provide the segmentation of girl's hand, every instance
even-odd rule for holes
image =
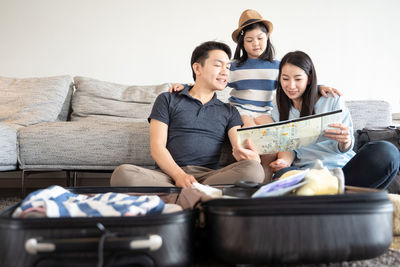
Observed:
[[[184,89],[184,86],[182,84],[176,83],[172,85],[168,90],[169,93],[176,92],[178,92]]]
[[[338,147],[341,152],[347,151],[350,147],[352,143],[352,139],[350,135],[349,127],[341,124],[339,123],[333,123],[328,125],[328,126],[336,129],[326,129],[324,135],[325,137],[329,138],[338,142]]]
[[[282,158],[278,158],[278,159],[270,163],[269,166],[274,173],[284,168],[289,167],[291,166],[291,162],[287,161],[287,160]]]
[[[321,86],[320,85],[319,90],[322,96],[327,97],[328,97],[328,94],[330,94],[334,97],[335,97],[335,93],[336,94],[340,96],[342,95],[340,91],[334,88],[325,86]]]

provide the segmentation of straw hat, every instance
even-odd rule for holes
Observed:
[[[247,26],[258,22],[262,22],[267,28],[268,32],[268,35],[270,35],[273,29],[273,25],[270,21],[266,20],[264,20],[262,16],[256,11],[251,9],[246,9],[241,15],[239,19],[238,28],[232,34],[232,38],[235,43],[239,42],[238,41],[238,36],[240,32],[243,28]]]

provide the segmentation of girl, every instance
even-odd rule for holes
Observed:
[[[342,109],[343,113],[341,123],[330,124],[331,129],[326,130],[324,136],[318,142],[291,151],[279,152],[277,160],[270,163],[270,167],[276,171],[274,178],[278,178],[287,171],[293,169],[312,168],[315,159],[320,159],[328,169],[339,167],[343,169],[346,185],[376,188],[386,188],[395,176],[399,168],[399,150],[392,144],[385,141],[371,142],[361,148],[356,155],[352,149],[354,141],[351,115],[340,96],[323,98],[317,89],[317,78],[313,63],[308,55],[300,51],[289,53],[283,57],[279,66],[279,72],[276,98],[278,107],[272,111],[272,121],[279,121],[298,118],[304,116]]]
[[[237,107],[241,115],[245,127],[266,123],[266,114],[269,114],[273,107],[272,101],[276,87],[276,80],[278,72],[279,61],[274,60],[275,52],[269,37],[272,34],[273,26],[271,22],[263,19],[257,11],[248,9],[241,14],[239,21],[239,26],[232,34],[232,39],[237,45],[234,56],[234,61],[231,66],[230,81],[228,85],[231,89],[229,102]]]

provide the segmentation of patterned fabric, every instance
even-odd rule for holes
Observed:
[[[164,202],[156,195],[146,196],[131,196],[126,194],[116,193],[108,193],[91,195],[75,194],[59,186],[51,186],[50,188],[38,190],[28,195],[14,212],[12,216],[15,218],[21,218],[28,217],[33,212],[37,218],[41,215],[52,218],[67,217],[104,217],[127,216],[135,216],[149,214],[160,214],[165,206]]]
[[[20,154],[19,161],[22,168],[50,168],[73,169],[112,170],[116,167],[122,164],[127,163],[154,168],[154,160],[150,157],[149,142],[149,122],[118,122],[87,119],[78,121],[66,122],[45,123],[24,128],[19,131],[19,148]]]
[[[19,125],[23,126],[27,126],[43,122],[47,122],[56,121],[61,111],[72,82],[71,76],[59,76],[57,77],[31,78],[12,78],[0,77],[0,91],[2,95],[0,99],[0,121]]]
[[[16,130],[7,125],[0,123],[0,171],[15,170],[17,165],[17,134]]]
[[[257,59],[248,59],[242,66],[238,67],[236,62],[232,63],[230,74],[230,81],[228,85],[231,89],[229,101],[241,111],[241,109],[257,112],[261,115],[263,113],[269,113],[273,107],[273,103],[272,103],[277,84],[276,80],[278,76],[279,66],[279,61],[270,62]]]
[[[81,77],[74,77],[76,90],[73,97],[72,104],[73,112],[71,118],[72,121],[77,121],[85,118],[92,117],[98,119],[105,119],[129,121],[133,119],[146,119],[150,113],[153,104],[157,96],[161,93],[167,91],[171,84],[166,83],[159,85],[135,86],[131,86],[101,81],[89,78]]]

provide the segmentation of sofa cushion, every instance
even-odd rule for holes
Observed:
[[[150,113],[153,104],[157,96],[161,93],[167,91],[171,84],[166,83],[159,85],[134,86],[124,85],[82,77],[75,77],[74,80],[76,90],[73,96],[72,103],[72,112],[71,121],[77,121],[83,118],[107,119],[132,121],[137,120],[146,120]]]
[[[63,103],[61,111],[58,116],[57,121],[65,121],[70,120],[70,118],[72,110],[71,104],[73,92],[74,92],[74,86],[72,82],[71,82],[70,87],[66,96],[64,103]],[[72,77],[71,80],[72,81]]]
[[[4,171],[15,170],[17,167],[17,133],[15,129],[5,124],[0,123],[0,171]]]
[[[61,111],[72,83],[72,78],[69,76],[58,76],[56,77],[28,78],[12,78],[0,77],[0,91],[3,95],[0,99],[0,121],[25,126],[45,122],[56,121]]]
[[[120,165],[126,163],[150,167],[154,167],[154,162],[150,156],[149,145],[149,124],[146,122],[120,122],[87,120],[85,121],[43,123],[20,129],[19,134],[19,161],[21,169],[34,168],[38,168],[88,170],[111,170]]]

